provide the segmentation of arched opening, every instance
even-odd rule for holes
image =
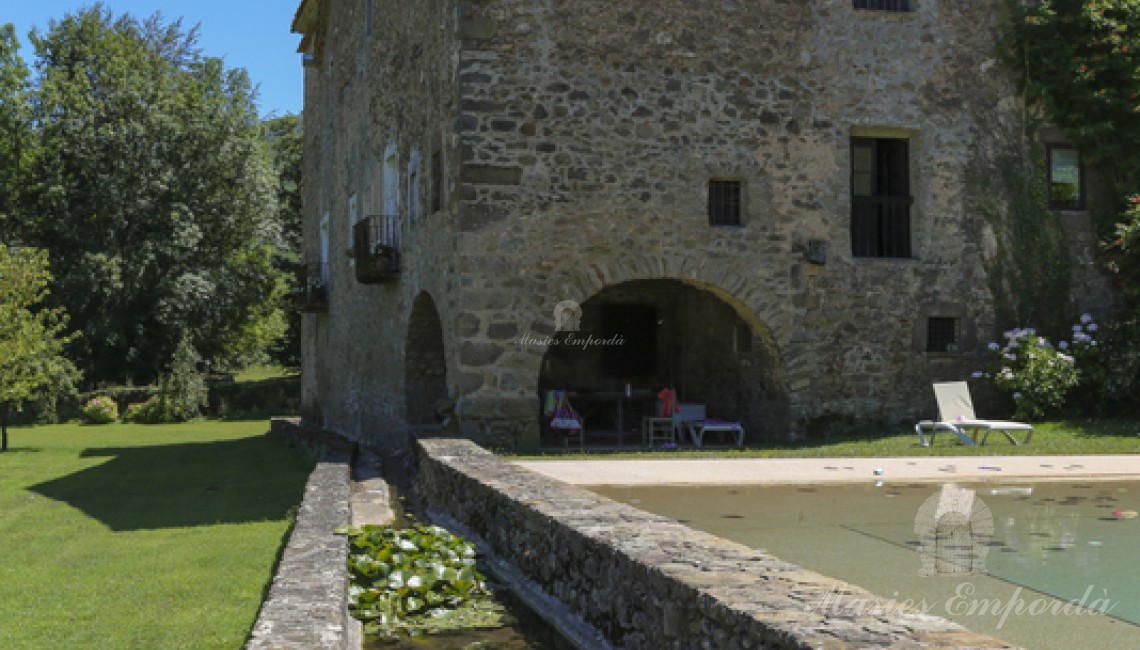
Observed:
[[[667,387],[673,389],[681,403],[703,405],[708,418],[743,424],[747,443],[776,438],[786,433],[789,407],[774,340],[765,325],[742,305],[731,303],[708,288],[676,280],[632,280],[605,288],[582,304],[578,328],[561,328],[554,336],[541,364],[539,388],[543,411],[548,410],[549,391],[564,391],[573,407],[586,418],[587,444],[627,444],[640,442],[644,416],[654,414],[658,392]]]
[[[436,305],[430,295],[424,291],[415,299],[408,326],[405,367],[405,402],[407,423],[412,430],[438,424],[437,413],[437,402],[447,397],[446,366],[442,325]]]

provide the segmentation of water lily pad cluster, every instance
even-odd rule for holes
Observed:
[[[435,633],[464,628],[494,628],[502,625],[503,608],[491,598],[484,576],[476,569],[476,551],[470,542],[438,526],[421,526],[407,528],[367,525],[359,528],[343,526],[337,532],[348,536],[350,546],[348,564],[351,580],[348,593],[350,612],[365,624],[365,632],[371,636],[394,638]]]

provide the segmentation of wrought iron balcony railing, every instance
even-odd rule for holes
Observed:
[[[400,268],[399,223],[396,215],[368,216],[356,223],[353,230],[355,269],[357,281],[368,284],[383,282],[398,277]]]

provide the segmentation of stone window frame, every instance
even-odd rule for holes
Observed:
[[[1086,201],[1088,190],[1084,160],[1080,149],[1075,145],[1063,142],[1046,143],[1045,168],[1049,207],[1054,210],[1063,211],[1084,211],[1086,207]],[[1077,189],[1077,197],[1075,201],[1058,199],[1053,196],[1053,179],[1054,169],[1053,164],[1054,152],[1060,150],[1072,151],[1076,153],[1078,168]]]
[[[330,245],[330,213],[326,210],[322,214],[319,220],[318,227],[318,266],[321,279],[327,287],[329,281]]]
[[[350,192],[346,205],[347,239],[346,256],[351,263],[354,256],[354,239],[355,237],[354,228],[357,222],[362,218],[360,214],[358,193],[354,192]]]
[[[747,213],[748,203],[747,180],[741,175],[715,175],[709,177],[705,185],[706,203],[706,214],[709,227],[726,228],[743,228],[746,224],[745,216]],[[714,221],[713,213],[714,189],[714,183],[737,183],[736,212],[735,221]]]
[[[940,302],[932,302],[920,306],[917,311],[912,343],[913,350],[930,358],[956,358],[973,351],[976,346],[976,329],[965,305],[960,303]],[[933,351],[929,349],[929,327],[931,319],[953,319],[957,324],[957,349],[952,351]]]

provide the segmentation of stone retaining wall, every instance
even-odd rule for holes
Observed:
[[[297,421],[274,419],[272,425],[272,434],[289,436],[310,451],[319,451],[319,460],[309,478],[297,519],[268,594],[246,645],[246,650],[357,650],[361,644],[359,626],[347,613],[347,544],[345,538],[333,533],[338,526],[350,523],[350,503],[352,446],[339,438],[301,429]]]
[[[866,613],[875,597],[869,592],[786,563],[771,555],[688,528],[679,523],[538,475],[510,464],[466,440],[428,439],[419,440],[422,495],[430,512],[454,522],[503,561],[510,564],[592,627],[614,647],[662,650],[670,648],[830,648],[853,647],[930,648],[1013,648],[1001,639],[976,634],[942,618],[905,610],[875,615]]]

